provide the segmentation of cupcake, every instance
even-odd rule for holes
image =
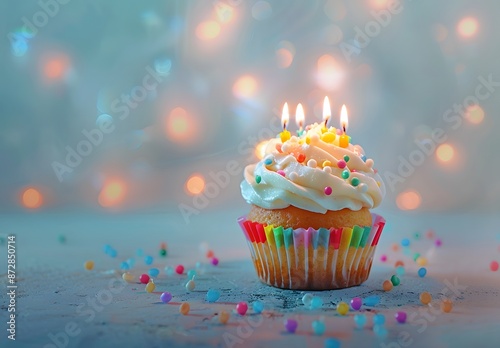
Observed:
[[[242,196],[251,206],[250,213],[238,220],[248,243],[255,268],[261,281],[272,286],[288,289],[316,290],[337,289],[359,285],[368,278],[376,246],[385,223],[385,219],[369,211],[380,204],[385,194],[383,183],[373,166],[373,160],[366,157],[363,149],[358,145],[349,144],[347,135],[339,135],[334,127],[326,129],[324,125],[316,123],[307,127],[300,137],[293,136],[288,139],[273,138],[267,143],[262,160],[245,168],[241,189]]]

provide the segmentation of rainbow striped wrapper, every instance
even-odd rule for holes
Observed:
[[[272,286],[287,289],[316,290],[339,289],[359,285],[367,279],[371,268],[375,249],[385,224],[385,219],[377,214],[372,214],[373,226],[346,228],[294,229],[262,224],[250,221],[243,217],[239,218],[238,222],[245,235],[256,271],[261,281]]]

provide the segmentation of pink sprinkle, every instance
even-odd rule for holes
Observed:
[[[387,260],[387,255],[383,254],[385,255],[381,255],[380,259],[382,262],[386,262]]]
[[[494,272],[498,271],[499,267],[499,263],[496,261],[492,261],[490,264],[490,270]]]
[[[325,195],[331,195],[332,191],[332,188],[329,186],[328,186],[324,188],[324,191]]]
[[[346,167],[346,162],[343,160],[339,160],[337,163],[338,168],[342,169]]]
[[[219,262],[218,258],[214,257],[211,259],[211,261],[212,265],[217,266]]]
[[[282,170],[278,170],[277,173],[284,177],[285,177],[285,172]]]
[[[441,239],[436,239],[435,241],[435,245],[438,247],[441,247],[442,246],[442,242]]]
[[[353,173],[357,171],[354,169],[351,170],[352,174]]]
[[[246,302],[239,302],[236,307],[236,309],[237,313],[243,316],[244,315],[245,315],[248,309],[248,306]]]

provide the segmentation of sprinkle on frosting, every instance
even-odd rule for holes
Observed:
[[[373,159],[367,159],[361,146],[350,144],[345,148],[339,147],[339,137],[324,136],[331,133],[336,134],[330,130],[322,131],[323,124],[317,123],[305,128],[305,134],[301,137],[293,136],[281,145],[281,138],[271,139],[265,148],[265,155],[264,160],[246,167],[244,173],[245,180],[241,184],[242,195],[248,203],[268,209],[281,209],[292,205],[298,208],[314,212],[324,213],[330,210],[340,210],[346,208],[353,210],[358,210],[365,207],[370,209],[379,205],[386,191],[379,176],[373,168]]]

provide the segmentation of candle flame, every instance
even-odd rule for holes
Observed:
[[[305,118],[304,111],[303,107],[301,103],[299,103],[296,110],[296,123],[300,130],[302,130]]]
[[[285,102],[282,113],[281,121],[283,125],[283,129],[285,130],[289,120],[289,112],[288,103]]]
[[[331,109],[329,100],[327,96],[325,96],[323,106],[323,117],[325,128],[327,127],[327,124],[331,116]]]
[[[341,111],[340,122],[344,133],[346,132],[348,125],[348,115],[345,103],[342,107]]]

